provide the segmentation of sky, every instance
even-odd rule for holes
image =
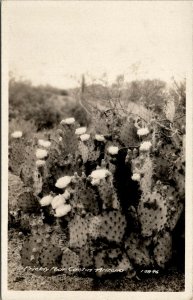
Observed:
[[[47,84],[61,88],[68,88],[76,86],[82,74],[86,74],[86,81],[90,78],[100,78],[105,72],[110,83],[120,74],[124,74],[126,80],[131,81],[136,79],[157,78],[168,81],[172,76],[183,80],[190,64],[190,58],[188,50],[190,46],[191,12],[191,2],[167,1],[70,1],[8,1],[4,6],[4,13],[8,21],[8,32],[7,37],[8,43],[9,69],[17,78],[21,77],[30,80],[34,85]]]

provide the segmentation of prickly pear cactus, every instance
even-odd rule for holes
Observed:
[[[151,239],[141,239],[138,234],[134,233],[131,233],[131,234],[125,242],[125,246],[126,252],[129,258],[134,265],[142,267],[149,267],[152,263],[153,261],[151,256],[150,253],[149,247],[151,243]]]
[[[100,277],[106,275],[108,275],[108,270],[112,270],[110,272],[111,276],[113,273],[126,272],[129,274],[132,274],[133,268],[128,258],[125,253],[122,253],[121,249],[117,248],[110,248],[98,252],[95,257],[96,273],[97,276]]]
[[[119,243],[123,238],[125,232],[126,226],[127,225],[125,216],[119,211],[115,210],[113,211],[108,212],[110,213],[104,212],[103,211],[102,216],[101,229],[100,234],[102,238],[106,238],[109,241],[113,241]]]
[[[71,202],[72,205],[77,212],[79,211],[86,212],[90,212],[96,215],[99,213],[99,205],[96,192],[92,187],[90,183],[87,179],[84,178],[84,174],[83,176],[75,178],[75,186],[73,192],[73,198]]]
[[[69,230],[70,238],[69,243],[71,248],[80,248],[87,243],[88,227],[88,221],[78,215],[76,216],[75,216],[69,224]]]
[[[153,253],[154,251],[154,256],[155,260],[159,267],[163,268],[165,265],[170,259],[172,255],[172,238],[170,233],[169,232],[165,232],[161,235],[160,235],[158,240],[156,244]]]
[[[184,209],[184,159],[181,155],[185,151],[175,147],[180,147],[170,137],[165,142],[165,132],[156,120],[151,121],[145,128],[145,122],[138,117],[134,118],[123,118],[109,115],[105,118],[100,114],[102,120],[97,119],[97,114],[89,131],[85,128],[79,128],[74,119],[70,118],[63,120],[58,129],[50,138],[48,148],[36,144],[29,152],[25,163],[22,167],[21,178],[28,189],[18,197],[18,206],[25,217],[23,221],[24,227],[31,228],[21,251],[21,261],[23,265],[46,267],[51,271],[53,266],[58,266],[67,274],[77,274],[69,268],[92,268],[94,274],[100,277],[108,275],[112,273],[123,274],[129,277],[135,276],[135,271],[141,267],[166,267],[172,255],[172,234]],[[30,215],[28,224],[24,222]],[[169,169],[167,176],[162,175]]]
[[[78,252],[78,256],[80,260],[80,264],[84,269],[84,267],[87,268],[92,267],[94,266],[94,262],[93,251],[91,247],[90,248],[88,244],[87,245],[82,247]]]
[[[113,184],[113,180],[112,176],[108,176],[108,179],[105,178],[101,180],[97,187],[98,189],[99,195],[102,201],[103,205],[103,209],[110,208],[118,209],[119,208],[119,204],[115,190]]]
[[[17,201],[18,205],[18,206],[21,211],[25,213],[36,212],[38,210],[39,206],[38,204],[39,204],[37,199],[34,195],[32,191],[33,190],[25,190],[27,191],[23,191],[20,195],[19,193]]]
[[[138,208],[138,212],[139,218],[141,225],[141,234],[144,236],[151,236],[154,232],[158,232],[162,230],[166,225],[167,221],[167,212],[166,201],[158,192],[154,191],[153,193],[148,195],[147,194],[145,198],[141,197],[139,205]]]
[[[66,247],[63,251],[61,262],[61,267],[65,269],[65,273],[70,274],[68,275],[73,275],[74,273],[69,269],[73,267],[75,269],[80,267],[80,259],[78,255],[74,252],[68,248]]]

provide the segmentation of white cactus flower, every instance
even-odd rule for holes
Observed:
[[[56,183],[55,186],[58,188],[62,188],[60,189],[66,188],[67,185],[71,182],[72,178],[71,176],[66,176],[59,178]]]
[[[52,208],[55,209],[60,206],[64,204],[65,203],[65,199],[63,195],[58,195],[54,197],[51,202]]]
[[[63,140],[62,137],[59,137],[59,141],[61,142]]]
[[[136,173],[134,173],[131,178],[133,181],[140,181],[140,174]]]
[[[107,151],[112,155],[114,155],[118,154],[119,148],[116,146],[112,146],[108,147]]]
[[[149,151],[152,145],[150,141],[145,141],[141,143],[139,150],[142,151]]]
[[[94,178],[91,180],[91,184],[94,186],[96,186],[100,184],[100,179],[98,178]]]
[[[75,132],[76,135],[81,135],[86,133],[87,128],[85,127],[80,127],[76,129]]]
[[[92,173],[90,175],[92,179],[102,179],[110,175],[111,173],[109,170],[105,169],[99,169],[92,171]]]
[[[89,140],[90,136],[90,134],[84,134],[80,135],[80,137],[81,141],[85,141]]]
[[[62,124],[66,124],[69,125],[74,123],[75,121],[76,120],[72,117],[70,118],[63,119],[60,123]]]
[[[140,136],[145,136],[149,134],[149,129],[147,128],[140,128],[139,130],[138,128],[137,134]]]
[[[16,138],[21,138],[23,134],[22,131],[14,131],[11,135],[11,137]]]
[[[42,140],[44,139],[39,139],[38,142],[39,145],[43,147],[48,148],[51,146],[51,142],[50,141]]]
[[[63,196],[65,199],[66,200],[70,198],[70,194],[67,189],[66,189],[63,195]]]
[[[44,196],[40,201],[40,205],[42,206],[46,206],[50,205],[53,199],[54,198],[50,195],[46,195],[48,196]]]
[[[36,166],[39,167],[44,166],[46,162],[44,161],[46,160],[37,160],[36,162]]]
[[[37,149],[36,152],[36,156],[38,159],[42,159],[46,157],[47,157],[48,153],[46,150],[42,149]]]
[[[71,205],[64,204],[56,208],[55,213],[55,217],[60,217],[64,216],[71,211]]]
[[[105,141],[105,139],[103,135],[96,134],[95,137],[95,139],[98,141],[102,141],[100,142]]]

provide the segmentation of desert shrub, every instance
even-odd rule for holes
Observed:
[[[183,144],[185,133],[175,127],[176,110],[171,110],[171,104],[169,100],[165,107],[165,120],[153,117],[146,121],[138,115],[134,114],[123,116],[113,110],[103,113],[99,111],[92,116],[92,125],[89,130],[85,127],[81,127],[73,117],[62,120],[57,130],[52,133],[46,141],[39,143],[37,139],[32,146],[28,148],[27,155],[21,169],[21,176],[24,186],[24,190],[18,197],[17,219],[20,224],[20,228],[24,233],[27,228],[30,233],[26,236],[21,252],[21,262],[23,266],[48,267],[50,275],[54,272],[53,265],[62,268],[68,274],[76,274],[68,269],[72,267],[92,268],[94,275],[101,276],[110,275],[104,269],[117,270],[116,274],[126,274],[130,277],[135,276],[142,268],[167,268],[173,253],[172,242],[173,232],[184,209],[184,183],[185,161]]]
[[[76,102],[74,103],[68,103],[65,108],[65,112],[63,116],[66,117],[70,116],[75,118],[77,122],[78,122],[80,126],[89,126],[91,120],[86,111],[81,105]]]
[[[9,83],[9,119],[11,120],[15,118],[17,119],[20,118],[27,121],[33,121],[38,131],[47,128],[47,129],[52,128],[62,119],[65,111],[66,98],[68,94],[65,90],[61,90],[50,87],[49,86],[45,87],[40,86],[36,87],[32,86],[30,82],[24,81],[16,81],[12,78]],[[58,99],[62,97],[62,100]]]
[[[16,119],[12,119],[9,123],[9,135],[15,131],[22,131],[26,137],[27,135],[29,140],[31,134],[35,133],[37,130],[37,126],[36,128],[34,121],[32,120],[28,121],[21,119],[23,118],[20,118]],[[9,137],[9,142],[10,144],[11,140]]]
[[[128,102],[132,102],[137,103],[151,109],[152,110],[156,113],[158,113],[162,112],[165,100],[165,96],[166,84],[164,81],[153,79],[155,80],[149,80],[133,81],[129,83],[127,89],[127,93],[125,93],[125,96]]]

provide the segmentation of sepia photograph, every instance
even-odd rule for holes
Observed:
[[[3,87],[3,156],[3,190],[2,213],[3,247],[2,272],[5,295],[3,299],[41,299],[63,295],[68,299],[68,294],[57,293],[73,291],[91,292],[90,297],[97,297],[99,291],[105,293],[104,299],[112,299],[110,292],[121,292],[120,297],[129,298],[130,293],[140,296],[144,292],[160,292],[148,299],[190,299],[192,283],[192,258],[186,257],[192,254],[192,230],[191,226],[192,206],[191,174],[192,158],[192,97],[191,93],[192,45],[192,1],[2,1],[2,25],[3,57],[2,61]],[[45,291],[53,294],[38,293]]]

